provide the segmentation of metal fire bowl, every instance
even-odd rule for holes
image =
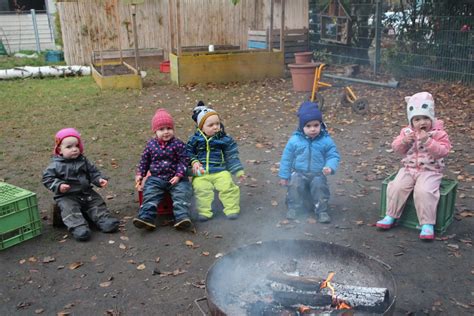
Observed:
[[[263,300],[271,294],[266,277],[269,273],[275,272],[288,273],[298,273],[302,276],[312,276],[325,278],[331,271],[335,272],[334,282],[359,286],[388,288],[390,297],[390,305],[382,315],[392,315],[395,308],[396,294],[396,284],[388,265],[379,260],[365,254],[349,248],[334,244],[310,240],[277,240],[256,243],[235,249],[222,257],[213,264],[207,272],[206,283],[206,291],[208,307],[212,315],[245,315],[247,311],[246,305],[259,300]]]

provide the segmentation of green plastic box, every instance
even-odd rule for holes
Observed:
[[[453,222],[458,181],[443,178],[440,187],[440,199],[438,203],[435,230],[437,234],[441,234],[445,233],[450,224]],[[397,223],[405,227],[417,229],[420,225],[417,216],[412,194],[410,194],[400,218]],[[397,173],[394,173],[388,177],[383,181],[381,195],[381,204],[380,217],[383,218],[386,212],[386,202],[387,198],[386,193],[388,183],[394,179]]]
[[[32,238],[41,234],[42,227],[38,209],[37,199],[36,194],[27,190],[2,182],[0,182],[0,250],[10,247]]]

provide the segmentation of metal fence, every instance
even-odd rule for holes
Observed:
[[[9,53],[13,53],[22,50],[34,50],[38,52],[48,49],[55,49],[54,27],[52,18],[46,11],[36,11],[32,9],[28,11],[4,12],[0,12],[0,39],[8,52]]]
[[[438,80],[460,81],[469,84],[474,82],[474,6],[472,2],[447,9],[438,7],[434,4],[425,2],[403,7],[401,0],[398,7],[389,6],[388,2],[380,0],[366,1],[343,1],[309,0],[309,15],[310,47],[314,52],[316,58],[325,62],[341,64],[358,64],[370,66],[375,73],[387,73],[397,77],[420,77]]]

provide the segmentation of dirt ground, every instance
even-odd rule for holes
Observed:
[[[157,85],[166,75],[148,78],[143,92],[117,104],[106,104],[90,113],[92,123],[95,114],[110,117],[106,139],[121,148],[116,152],[102,153],[93,135],[83,135],[88,157],[96,162],[111,178],[108,188],[100,191],[107,200],[109,208],[121,219],[123,226],[119,233],[108,235],[95,231],[90,242],[80,243],[73,240],[66,230],[52,227],[50,213],[52,195],[39,183],[42,170],[48,164],[51,147],[43,146],[28,171],[15,165],[20,162],[25,146],[9,146],[1,170],[5,181],[37,192],[43,223],[43,235],[0,252],[2,277],[0,285],[0,315],[154,315],[202,315],[194,301],[207,295],[204,288],[206,273],[219,256],[239,247],[260,241],[280,239],[307,239],[329,242],[349,247],[381,260],[389,266],[398,286],[395,315],[472,315],[474,306],[474,257],[472,249],[473,229],[474,175],[472,114],[474,89],[454,84],[447,85],[413,80],[401,82],[401,88],[394,89],[354,84],[355,91],[370,101],[370,112],[363,116],[354,114],[351,109],[339,106],[340,89],[324,90],[325,101],[324,118],[343,158],[336,176],[330,176],[332,223],[324,225],[316,222],[311,214],[304,215],[295,222],[285,222],[285,189],[278,186],[277,169],[283,147],[297,124],[295,113],[297,106],[308,97],[307,93],[293,93],[290,79],[227,85],[201,85],[178,88],[172,85]],[[213,107],[222,115],[227,132],[238,141],[241,157],[248,177],[241,187],[241,218],[231,222],[218,212],[212,221],[196,224],[197,233],[178,232],[166,225],[151,233],[133,228],[131,221],[137,210],[137,196],[133,184],[133,169],[139,158],[144,142],[150,135],[148,125],[156,106],[167,107],[175,118],[179,137],[185,141],[192,131],[191,109],[199,99]],[[397,227],[387,232],[380,232],[373,226],[379,216],[381,180],[399,168],[399,159],[390,150],[391,140],[406,121],[404,97],[423,90],[431,91],[437,101],[437,116],[444,119],[453,144],[453,149],[447,162],[447,177],[459,180],[455,220],[444,235],[431,242],[420,242],[417,230]],[[144,125],[139,131],[126,135],[121,131],[123,123],[113,118],[116,110],[127,113],[128,120]],[[2,132],[7,144],[14,144],[19,137],[15,134]],[[126,139],[134,144],[124,148],[119,145]],[[208,311],[204,300],[201,308]]]

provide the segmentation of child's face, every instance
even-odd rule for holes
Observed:
[[[174,135],[174,129],[173,129],[169,127],[163,127],[156,131],[156,137],[160,140],[165,141],[169,141]]]
[[[321,122],[317,120],[314,120],[307,122],[303,129],[305,135],[312,139],[316,137],[320,134],[321,128]]]
[[[213,136],[221,130],[221,126],[219,116],[217,115],[212,115],[206,119],[202,128],[202,132],[209,137]]]
[[[421,132],[419,131],[424,130],[426,132],[430,131],[432,127],[432,122],[430,118],[426,116],[420,116],[422,115],[418,116],[414,116],[412,119],[412,123],[411,121],[413,127],[416,132]]]
[[[68,159],[73,159],[77,158],[80,154],[79,142],[77,138],[70,136],[72,137],[67,137],[63,139],[59,147],[59,153],[63,158]]]

